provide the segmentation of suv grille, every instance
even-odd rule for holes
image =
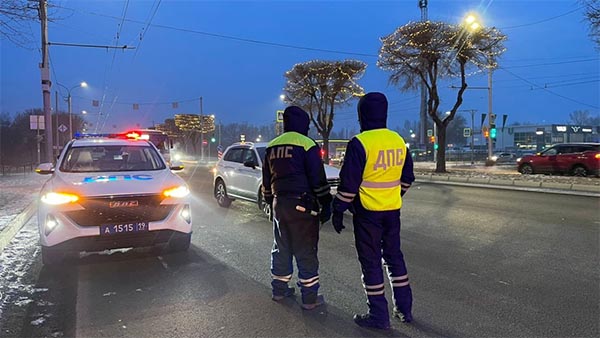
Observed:
[[[113,224],[127,222],[146,222],[159,221],[165,219],[174,207],[173,205],[159,205],[163,199],[163,195],[143,195],[141,196],[123,196],[96,198],[87,198],[83,199],[79,202],[85,209],[81,210],[66,212],[66,216],[70,218],[76,223],[81,226],[98,226],[104,224]]]

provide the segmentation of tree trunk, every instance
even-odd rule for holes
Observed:
[[[446,171],[445,149],[446,139],[446,125],[442,123],[443,124],[436,124],[437,132],[437,141],[438,147],[437,151],[436,166],[435,173],[445,173]]]

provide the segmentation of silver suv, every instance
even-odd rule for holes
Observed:
[[[235,143],[226,149],[221,159],[217,161],[214,171],[214,188],[213,192],[219,206],[226,208],[230,206],[233,200],[238,199],[257,203],[258,207],[265,212],[268,217],[271,213],[270,206],[263,202],[261,190],[262,180],[262,164],[268,143],[254,143],[246,142],[244,143]],[[329,165],[324,165],[327,178],[332,189],[332,193],[336,193],[336,189],[339,184],[339,169]]]

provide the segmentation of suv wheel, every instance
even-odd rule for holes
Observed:
[[[575,165],[571,171],[572,175],[577,176],[586,177],[587,175],[587,169],[582,165]]]
[[[529,164],[524,164],[519,168],[519,172],[525,175],[534,174],[532,166]]]
[[[227,208],[231,205],[232,199],[231,199],[227,196],[227,192],[225,184],[222,179],[218,179],[215,185],[214,191],[214,195],[217,201],[218,205],[222,207]]]
[[[262,194],[259,190],[258,197],[258,205],[259,209],[263,211],[268,218],[271,219],[272,208],[270,207],[272,206],[267,203],[265,203],[262,197]]]

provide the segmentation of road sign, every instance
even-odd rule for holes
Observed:
[[[433,136],[433,131],[432,129],[428,129],[427,132],[427,136],[429,137]]]
[[[68,127],[63,124],[62,124],[58,127],[58,131],[62,133],[66,132],[68,129]]]
[[[471,135],[471,128],[464,128],[463,131],[463,136],[466,137],[470,137]]]
[[[283,122],[283,115],[284,111],[282,110],[277,110],[276,113],[276,122]]]
[[[35,130],[44,130],[45,128],[45,124],[44,115],[30,115],[30,129]]]

